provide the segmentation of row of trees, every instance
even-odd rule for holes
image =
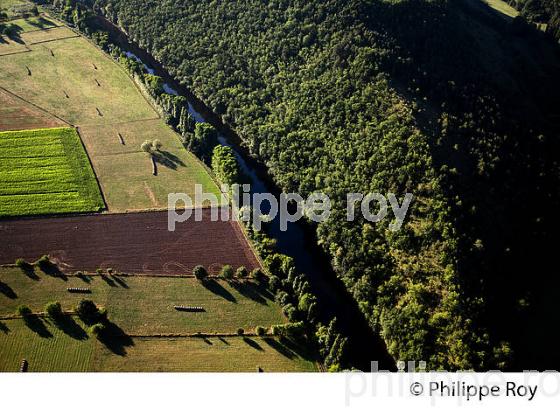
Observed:
[[[318,190],[328,194],[334,207],[330,219],[317,227],[318,239],[331,258],[332,264],[372,327],[382,335],[394,359],[427,361],[430,368],[481,369],[514,363],[503,355],[509,340],[517,353],[517,366],[536,368],[535,338],[510,329],[550,320],[551,305],[532,306],[531,299],[548,300],[546,283],[558,283],[546,267],[552,262],[554,235],[560,224],[556,210],[559,204],[558,113],[560,85],[557,50],[530,31],[520,35],[509,22],[495,16],[467,0],[328,0],[324,1],[272,0],[266,2],[202,1],[145,2],[138,0],[100,0],[84,2],[119,26],[237,131],[252,154],[267,165],[273,178],[281,189],[306,195]],[[373,225],[364,220],[346,221],[345,199],[348,192],[414,193],[415,199],[403,228],[397,233],[387,230],[387,221]],[[542,272],[543,280],[526,282],[528,272]]]

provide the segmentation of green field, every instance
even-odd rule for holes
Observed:
[[[515,17],[519,15],[519,12],[505,2],[501,0],[484,0],[489,6],[503,14],[510,17]]]
[[[41,130],[0,132],[0,216],[8,216],[97,211],[103,209],[104,205],[95,177],[82,145],[75,131],[70,128],[54,128]]]
[[[0,371],[16,371],[24,357],[30,362],[29,371],[255,371],[258,365],[266,371],[316,371],[313,358],[289,341],[270,338],[227,336],[218,337],[213,335],[234,334],[238,328],[244,328],[247,333],[252,333],[257,325],[268,327],[286,321],[279,308],[272,300],[268,292],[249,283],[235,285],[220,281],[204,286],[192,278],[175,278],[130,276],[87,276],[83,279],[72,276],[62,278],[49,276],[39,271],[27,275],[17,268],[0,268],[0,360]],[[27,304],[35,312],[41,312],[48,301],[59,301],[65,310],[72,310],[83,297],[92,299],[100,306],[107,307],[109,320],[123,333],[109,342],[100,341],[88,335],[86,326],[75,316],[71,316],[61,325],[55,326],[50,319],[38,318],[28,325],[13,316],[18,305]],[[177,304],[201,306],[207,311],[199,313],[179,312],[172,307]],[[66,287],[89,287],[93,293],[86,296],[67,292]],[[191,336],[198,332],[209,335],[205,338]]]
[[[78,127],[104,193],[109,211],[119,212],[124,211],[167,208],[167,193],[178,192],[193,194],[195,184],[202,184],[204,192],[209,192],[219,195],[219,189],[202,163],[182,146],[178,135],[171,130],[147,101],[123,69],[86,40],[65,27],[22,33],[22,38],[26,44],[12,43],[0,44],[0,85],[24,100],[30,102]],[[163,143],[162,156],[158,166],[157,176],[152,175],[151,159],[140,149],[141,143],[147,139],[158,139]],[[120,141],[119,134],[123,137],[124,144]],[[13,124],[16,130],[21,124]],[[30,76],[26,67],[32,72]]]
[[[157,371],[218,372],[255,372],[258,366],[266,372],[309,371],[317,371],[313,359],[290,343],[273,338],[214,337],[204,338],[193,337],[169,338],[124,337],[121,341],[104,343],[90,336],[85,325],[79,319],[71,318],[65,327],[58,328],[47,319],[39,319],[32,329],[20,319],[0,320],[0,372],[18,372],[22,360],[26,359],[29,363],[28,372],[76,372],[93,371],[114,372],[118,371],[139,372]]]
[[[13,298],[0,294],[0,317],[13,314],[17,306],[23,303],[28,305],[33,311],[42,311],[46,303],[55,300],[60,302],[65,310],[73,309],[84,296],[67,292],[66,287],[89,287],[92,293],[86,297],[107,308],[111,319],[129,333],[139,335],[162,334],[186,334],[198,332],[207,333],[233,333],[239,328],[244,328],[248,332],[252,331],[256,325],[267,326],[286,322],[280,308],[273,301],[269,293],[249,283],[242,285],[234,286],[225,281],[217,281],[205,287],[193,278],[176,278],[136,276],[89,276],[84,280],[74,276],[67,277],[63,280],[37,271],[35,279],[29,277],[16,268],[0,268],[0,282],[10,287],[17,297]],[[172,306],[181,304],[205,307],[206,312],[198,313],[177,312]]]

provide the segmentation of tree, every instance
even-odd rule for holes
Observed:
[[[228,280],[233,278],[234,276],[234,271],[231,265],[227,264],[225,265],[223,265],[221,271],[221,277]]]
[[[237,331],[237,335],[239,336],[243,336],[244,334],[245,333],[243,328],[238,328]]]
[[[253,270],[252,270],[250,274],[250,278],[258,282],[261,282],[265,277],[265,276],[261,269],[257,268]]]
[[[265,335],[266,333],[266,328],[265,328],[261,326],[256,326],[255,331],[256,334],[261,337]]]
[[[32,265],[25,260],[21,258],[20,258],[16,260],[16,266],[19,267],[22,271],[27,272],[33,269]]]
[[[84,299],[79,302],[77,306],[76,311],[79,316],[84,322],[89,324],[98,322],[102,319],[102,314],[94,302],[90,300]]]
[[[24,318],[28,317],[32,315],[32,312],[30,308],[26,305],[19,305],[16,310],[16,314],[23,317]]]
[[[92,326],[89,328],[90,333],[99,339],[102,335],[106,328],[105,324],[101,323],[97,323]]]
[[[52,263],[50,260],[48,255],[43,255],[36,263],[38,267],[42,270],[47,270],[52,267]]]
[[[49,302],[45,307],[45,311],[51,319],[55,320],[55,321],[60,319],[61,318],[63,313],[61,305],[59,302]]]
[[[155,139],[154,141],[153,139],[152,145],[153,149],[154,149],[159,152],[163,145],[161,141],[159,139]]]
[[[208,273],[206,269],[201,265],[197,265],[193,270],[193,273],[196,279],[201,281],[205,280],[208,276]]]
[[[249,273],[245,266],[240,266],[236,271],[235,276],[238,278],[242,279],[246,278],[249,274]]]
[[[152,154],[153,149],[153,145],[151,141],[147,140],[141,144],[141,150],[147,153]]]

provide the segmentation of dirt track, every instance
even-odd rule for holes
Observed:
[[[79,216],[58,218],[41,218],[0,221],[0,264],[13,264],[16,259],[22,257],[31,262],[46,253],[56,260],[60,269],[67,272],[79,270],[93,271],[98,268],[112,268],[119,272],[142,274],[190,274],[194,266],[201,264],[212,273],[217,273],[223,264],[230,264],[235,268],[242,265],[250,269],[258,267],[258,262],[237,224],[233,222],[210,222],[210,213],[207,208],[203,213],[203,221],[194,222],[194,215],[186,222],[177,224],[175,232],[169,232],[167,228],[167,212],[154,212]]]

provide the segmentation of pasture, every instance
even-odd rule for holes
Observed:
[[[193,194],[195,184],[202,184],[203,191],[219,195],[219,189],[203,164],[183,147],[178,135],[167,126],[129,77],[124,70],[89,42],[66,27],[21,33],[25,44],[14,43],[0,44],[0,54],[10,54],[0,56],[1,86],[22,99],[78,127],[104,193],[109,211],[116,212],[166,208],[168,192],[179,192]],[[157,158],[157,175],[152,175],[152,160],[140,149],[141,142],[158,138],[164,144]]]
[[[514,8],[506,3],[505,1],[501,0],[485,0],[486,3],[491,7],[501,13],[509,17],[513,18],[519,15],[519,12]]]
[[[267,290],[251,282],[230,282],[223,280],[213,280],[204,285],[194,278],[133,276],[89,275],[82,279],[76,276],[54,277],[46,274],[37,269],[33,275],[27,275],[17,268],[0,268],[0,311],[0,317],[13,314],[19,304],[26,304],[34,311],[43,311],[46,303],[54,300],[59,301],[65,310],[72,310],[81,299],[88,298],[108,309],[110,318],[128,333],[136,335],[211,333],[235,333],[238,328],[242,328],[251,333],[256,326],[269,326],[285,322],[281,310]],[[179,312],[172,307],[179,304],[201,306],[206,310],[199,313]],[[67,287],[88,287],[92,294],[77,294],[66,291]]]
[[[98,275],[53,277],[38,270],[25,274],[19,268],[0,268],[0,371],[17,371],[23,358],[29,361],[29,371],[255,371],[259,366],[265,371],[316,371],[313,356],[289,340],[272,337],[232,336],[239,327],[251,334],[258,325],[266,327],[286,322],[284,317],[268,292],[249,282],[238,283],[214,280],[214,285],[204,285],[192,278]],[[36,317],[27,323],[13,315],[17,306],[27,304],[35,312],[40,312],[49,301],[59,301],[65,310],[70,311],[82,298],[88,298],[107,309],[114,336],[104,340],[98,340],[89,334],[87,326],[74,314],[57,323],[46,317]],[[178,303],[203,306],[206,311],[197,313],[176,311],[172,306]],[[66,292],[66,287],[89,287],[92,293],[85,295]],[[197,331],[206,336],[196,336]]]
[[[82,145],[75,131],[70,128],[53,128],[47,129],[1,132],[0,137],[0,217],[98,211],[105,207],[93,172]]]

